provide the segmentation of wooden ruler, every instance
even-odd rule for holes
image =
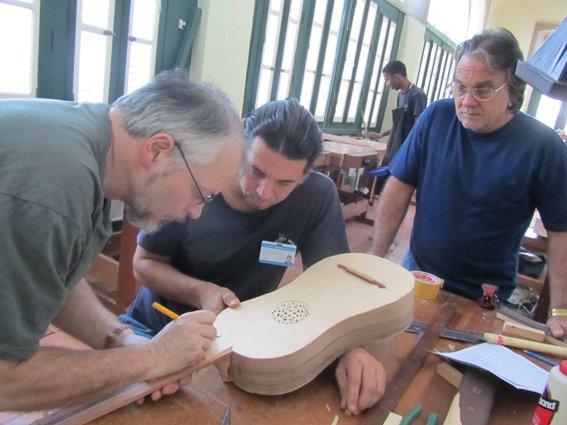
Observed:
[[[231,350],[227,349],[209,358],[204,360],[195,366],[156,380],[134,384],[124,389],[105,395],[86,403],[68,408],[61,409],[45,417],[34,422],[33,425],[82,425],[94,420],[121,407],[125,406],[150,394],[168,384],[176,382],[186,377],[190,376],[196,371],[212,364],[231,355]]]
[[[460,400],[459,406],[460,408],[460,420],[463,425],[484,425],[488,423],[490,417],[496,389],[496,383],[495,378],[488,373],[473,367],[467,367],[464,374],[463,380],[459,388]]]
[[[439,338],[441,333],[447,326],[457,309],[457,305],[453,303],[445,303],[442,308],[436,319],[427,329],[421,337],[406,359],[405,363],[400,366],[397,372],[388,384],[384,395],[377,404],[367,410],[361,420],[360,425],[372,425],[383,424],[390,413],[397,404],[405,392],[424,361],[434,347]]]
[[[455,396],[444,421],[443,425],[486,425],[489,421],[495,396],[497,384],[496,378],[488,372],[484,372],[474,367],[468,366],[466,368],[464,374],[455,369],[447,363],[441,363],[436,371],[460,390]]]

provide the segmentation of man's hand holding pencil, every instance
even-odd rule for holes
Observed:
[[[154,308],[174,319],[146,344],[153,354],[155,371],[152,375],[156,378],[168,375],[198,364],[204,357],[205,353],[216,336],[216,330],[213,325],[217,315],[209,311],[202,310],[179,315],[158,304]],[[160,390],[151,393],[151,399],[156,402],[164,395],[174,394],[182,386],[191,382],[191,376],[180,381],[167,385]],[[138,401],[138,405],[143,403],[143,399]]]

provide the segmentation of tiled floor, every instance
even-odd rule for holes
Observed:
[[[397,264],[401,264],[409,245],[415,209],[415,204],[410,204],[408,211],[404,219],[396,236],[395,241],[386,257]],[[350,220],[346,223],[347,235],[351,252],[365,252],[371,247],[371,237],[373,230],[372,225],[358,220]],[[368,218],[373,218],[373,209],[367,213]],[[373,208],[375,207],[377,202],[374,202]]]

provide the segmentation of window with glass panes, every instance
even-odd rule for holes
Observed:
[[[120,95],[134,90],[149,81],[157,70],[170,68],[184,38],[184,30],[178,26],[182,15],[187,27],[198,26],[197,0],[69,0],[65,1],[15,0],[0,0],[0,55],[10,62],[10,66],[0,69],[0,97],[33,96],[82,101],[110,102]],[[176,65],[183,67],[189,67],[185,61]],[[156,54],[162,49],[158,60]],[[165,14],[159,14],[163,8]]]
[[[564,140],[567,140],[567,101],[565,101],[550,97],[539,92],[534,87],[528,102],[527,113],[533,116],[540,121],[559,132],[562,136]],[[530,59],[534,53],[541,45],[554,31],[557,27],[551,24],[545,24],[537,23],[534,32],[531,51],[525,56]]]
[[[358,132],[363,128],[375,128],[384,116],[386,106],[385,85],[380,71],[384,64],[396,55],[404,14],[384,0],[257,0],[256,4],[243,111],[247,113],[268,101],[293,96],[312,112],[325,130],[331,130],[336,133],[351,134]]]
[[[4,65],[0,67],[0,97],[6,96],[15,97],[28,97],[35,96],[37,76],[37,57],[39,34],[39,0],[3,0],[0,4],[0,56],[5,60]]]
[[[562,136],[564,140],[567,140],[567,102],[544,95],[538,92],[534,89],[531,96],[527,111],[527,113],[533,116],[540,121],[550,127],[558,131]]]
[[[78,4],[75,43],[75,69],[74,92],[77,101],[109,102],[113,43],[117,35],[114,30],[116,26],[114,21],[115,13],[115,0],[79,0]],[[130,2],[124,82],[124,92],[128,93],[145,84],[153,77],[159,12],[160,0],[132,0]]]
[[[156,0],[132,0],[128,38],[128,47],[127,51],[125,93],[129,93],[144,85],[151,80],[154,74],[154,69],[158,28],[160,1]]]
[[[447,90],[447,86],[452,82],[454,70],[454,52],[456,45],[445,37],[441,35],[433,28],[428,25],[425,34],[418,76],[416,84],[427,94],[428,104],[439,99],[449,97]]]

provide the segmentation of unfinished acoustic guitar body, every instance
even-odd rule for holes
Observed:
[[[236,309],[226,309],[217,318],[215,325],[219,336],[209,351],[216,353],[232,347],[232,356],[215,363],[224,380],[230,381],[247,392],[269,395],[276,395],[290,392],[308,383],[336,358],[344,354],[348,349],[362,345],[370,341],[391,336],[404,330],[413,321],[413,296],[414,278],[410,272],[387,260],[367,254],[349,253],[330,257],[314,265],[289,284],[269,294],[244,302]],[[386,288],[381,288],[339,268],[338,264],[344,265],[375,279],[384,284]]]
[[[176,382],[215,362],[223,378],[248,392],[269,395],[275,395],[290,392],[308,383],[335,359],[351,348],[401,332],[413,321],[413,274],[387,260],[367,254],[341,254],[318,262],[289,284],[269,294],[244,302],[236,309],[226,309],[217,318],[215,325],[218,335],[204,359],[198,365],[152,381],[142,382],[83,404],[58,411],[36,422],[42,425],[75,425],[84,424],[147,395],[169,383]],[[382,288],[344,270],[339,264],[384,284]]]

